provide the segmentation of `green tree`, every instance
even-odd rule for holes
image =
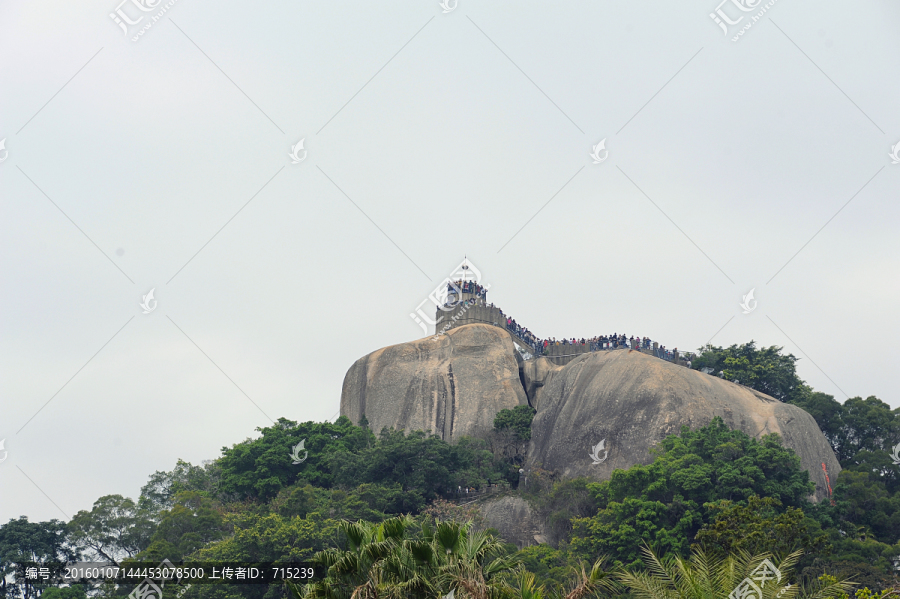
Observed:
[[[387,485],[364,483],[352,489],[339,488],[323,489],[299,483],[281,490],[279,494],[266,508],[286,517],[298,516],[303,517],[314,512],[318,512],[332,519],[364,520],[378,522],[386,519],[388,514],[400,514],[408,501],[407,495],[399,484]]]
[[[338,529],[338,522],[313,513],[307,518],[294,517],[284,517],[273,513],[262,515],[247,512],[228,514],[224,521],[233,528],[233,533],[226,538],[206,545],[193,555],[199,561],[277,562],[307,561],[317,552],[329,547],[334,540]]]
[[[689,559],[674,555],[661,557],[645,546],[643,550],[644,561],[648,566],[646,571],[628,571],[620,573],[617,578],[630,592],[635,599],[718,599],[729,596],[771,554],[752,555],[745,552],[723,556],[709,555],[699,550],[693,551]],[[798,551],[777,562],[779,577],[761,582],[762,599],[823,599],[829,597],[839,598],[852,590],[851,583],[840,581],[832,577],[800,589],[792,580],[793,569],[802,553]]]
[[[526,571],[534,574],[538,583],[543,587],[558,588],[563,587],[569,580],[571,568],[570,556],[567,551],[554,548],[546,544],[539,544],[525,547],[514,554],[515,559],[521,563]]]
[[[412,519],[405,517],[391,519],[379,524],[342,522],[341,530],[346,540],[346,549],[328,549],[316,554],[312,561],[327,569],[327,576],[301,589],[292,587],[297,596],[306,599],[376,599],[380,597],[411,599],[434,599],[452,591],[460,598],[489,599],[509,590],[505,577],[514,571],[516,563],[507,557],[502,543],[487,531],[473,531],[470,524],[442,521],[433,529],[425,525],[419,537],[412,535]]]
[[[521,405],[511,409],[503,409],[496,414],[493,425],[495,431],[500,432],[508,432],[516,438],[523,441],[528,441],[531,437],[531,426],[536,410],[530,406],[526,405]]]
[[[725,379],[745,385],[785,402],[800,401],[812,391],[796,373],[796,363],[798,359],[792,354],[782,355],[783,348],[776,346],[757,348],[752,339],[749,343],[722,348],[708,344],[698,350],[700,354],[692,363],[692,369],[710,368],[716,376],[721,372]]]
[[[143,560],[158,562],[166,558],[172,561],[180,561],[212,542],[221,538],[225,532],[222,517],[213,501],[194,491],[183,491],[176,494],[172,507],[164,512],[147,548],[138,557]]]
[[[815,535],[810,532],[804,513],[800,508],[790,507],[778,514],[781,504],[776,498],[751,496],[745,504],[723,500],[703,506],[716,515],[698,531],[693,548],[704,547],[708,550],[732,555],[744,550],[753,555],[770,552],[777,556],[785,556],[797,550],[807,553],[823,551],[827,544],[827,537],[822,534]]]
[[[718,416],[708,425],[692,432],[683,426],[680,435],[671,435],[662,440],[653,463],[613,472],[610,480],[589,485],[599,505],[597,514],[589,518],[574,518],[571,548],[575,555],[591,558],[600,555],[609,555],[618,564],[633,565],[640,563],[639,548],[642,542],[651,543],[663,552],[684,556],[688,554],[691,541],[710,515],[703,510],[702,505],[722,500],[741,501],[754,495],[775,498],[785,507],[802,507],[815,488],[793,451],[782,446],[778,434],[765,435],[759,441],[740,431],[730,430]]]
[[[281,489],[297,482],[302,482],[325,488],[332,487],[333,477],[327,457],[340,452],[354,453],[369,445],[373,438],[371,432],[366,429],[354,426],[348,418],[342,416],[334,423],[322,423],[306,422],[301,424],[281,418],[271,427],[259,428],[261,437],[243,442],[222,450],[223,454],[218,463],[221,491],[241,499],[250,498],[268,500],[276,496]],[[293,448],[303,440],[306,459],[299,464],[294,464],[291,456]]]
[[[504,409],[497,413],[494,420],[493,429],[488,439],[496,461],[507,466],[504,470],[504,478],[511,483],[518,483],[518,471],[525,462],[528,443],[531,437],[531,424],[536,410],[528,405],[523,405],[510,409]]]
[[[106,495],[97,500],[90,511],[83,510],[78,512],[68,524],[69,537],[74,545],[87,552],[88,556],[97,561],[108,561],[118,564],[121,560],[133,557],[148,546],[154,528],[153,515],[137,506],[133,500],[119,495]]]
[[[8,584],[6,577],[15,573],[16,565],[25,562],[41,562],[48,561],[59,562],[72,561],[79,557],[78,551],[67,542],[65,523],[55,519],[44,522],[29,522],[26,516],[16,519],[12,519],[4,525],[0,525],[0,597],[9,598],[19,597],[29,599],[37,596],[45,586],[37,584]]]
[[[541,599],[555,597],[562,599],[580,599],[586,597],[596,597],[602,592],[606,594],[614,593],[618,595],[619,588],[613,577],[613,572],[604,568],[605,562],[601,557],[588,569],[583,563],[565,568],[565,580],[548,591],[545,584],[539,584],[539,577],[527,569],[520,568],[512,575],[506,577],[506,586],[502,591],[501,597],[512,599]]]
[[[854,397],[841,404],[830,395],[822,393],[813,393],[808,398],[794,403],[811,414],[831,444],[842,467],[862,471],[871,471],[888,484],[892,492],[900,489],[900,477],[889,459],[893,446],[900,441],[900,408],[892,410],[888,404],[873,396],[865,398]],[[871,461],[872,453],[884,457],[881,461]]]
[[[487,599],[497,596],[505,588],[504,577],[513,571],[517,563],[506,555],[502,542],[488,531],[473,531],[471,525],[448,522],[438,523],[433,531],[426,528],[424,532],[424,542],[430,544],[433,558],[439,572],[438,580],[442,585],[441,591],[461,590],[460,596],[475,599]]]
[[[846,561],[821,558],[817,558],[801,572],[800,580],[816,580],[825,571],[830,572],[832,576],[850,580],[866,588],[882,591],[894,586],[896,581],[892,573],[888,573],[881,569],[867,563]]]
[[[344,521],[338,524],[346,543],[345,549],[328,548],[320,551],[313,556],[312,561],[327,571],[326,577],[306,586],[302,591],[293,585],[288,585],[296,597],[306,599],[373,599],[386,595],[389,582],[383,574],[383,564],[392,553],[398,550],[404,539],[409,522],[407,518],[394,518],[378,524]]]
[[[892,410],[889,405],[873,396],[865,398],[854,397],[841,404],[830,395],[813,392],[807,399],[795,403],[811,414],[831,444],[843,469],[833,482],[835,506],[820,505],[808,513],[818,520],[829,535],[834,553],[822,564],[846,571],[856,567],[859,576],[871,577],[870,569],[874,567],[891,573],[890,559],[900,553],[894,546],[900,536],[900,474],[891,455],[896,441],[900,441],[900,410]]]
[[[170,472],[158,471],[151,475],[146,485],[142,488],[138,505],[143,509],[152,514],[160,514],[164,511],[172,508],[177,494],[184,491],[193,491],[202,492],[210,496],[215,496],[218,491],[218,466],[213,462],[208,464],[204,467],[196,466],[179,459],[174,469]]]
[[[406,434],[402,431],[384,429],[374,444],[357,452],[339,451],[330,456],[329,463],[335,484],[347,488],[352,488],[362,483],[388,487],[396,485],[403,491],[397,495],[389,510],[395,513],[419,513],[427,502],[455,491],[458,486],[480,486],[503,478],[503,473],[495,468],[494,458],[482,440],[462,438],[455,444],[450,444],[437,437],[421,431],[414,431]]]

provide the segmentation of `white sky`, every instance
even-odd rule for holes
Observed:
[[[372,350],[422,336],[409,314],[467,253],[491,287],[489,298],[541,336],[646,335],[679,349],[747,342],[781,345],[802,359],[798,371],[814,388],[839,397],[873,395],[899,406],[895,343],[900,336],[896,307],[900,294],[900,168],[887,155],[900,140],[900,3],[779,0],[736,44],[709,18],[716,0],[642,3],[613,0],[561,3],[462,0],[446,15],[436,1],[376,2],[180,0],[135,43],[109,17],[117,0],[0,2],[0,136],[10,154],[0,165],[0,435],[8,455],[0,465],[0,518],[67,519],[105,493],[135,496],[153,470],[171,469],[179,457],[198,464],[281,416],[300,421],[332,419],[338,408],[342,377],[353,361]],[[590,148],[605,137],[609,158],[593,165]],[[753,287],[759,308],[744,315],[738,303]],[[159,307],[144,315],[138,303],[152,287]],[[308,156],[294,165],[287,153],[302,137]],[[721,9],[734,18],[741,12],[730,2]],[[121,9],[133,18],[140,13],[130,2]]]

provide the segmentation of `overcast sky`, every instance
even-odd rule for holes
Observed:
[[[378,2],[179,0],[134,42],[132,38],[164,5],[142,12],[132,0],[3,1],[0,8],[0,199],[0,327],[0,518],[67,519],[107,493],[134,497],[153,471],[171,469],[179,458],[199,464],[282,416],[297,421],[333,419],[338,411],[342,378],[354,360],[378,348],[423,336],[409,315],[467,254],[491,287],[489,298],[540,336],[641,335],[680,349],[748,342],[781,346],[800,358],[798,373],[816,389],[839,398],[875,395],[896,407],[900,285],[900,167],[888,157],[900,136],[900,3],[778,0],[736,42],[731,39],[764,5],[744,13],[730,0],[719,8],[734,24],[726,35],[710,16],[718,0],[662,3],[618,0],[566,3],[461,0],[447,13],[436,0]],[[602,139],[609,155],[596,165],[589,153]],[[739,303],[752,288],[757,308],[745,315]],[[135,24],[122,29],[109,15],[118,9]],[[140,303],[152,288],[156,309],[145,315]]]

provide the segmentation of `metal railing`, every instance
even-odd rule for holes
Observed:
[[[672,362],[675,356],[674,351],[652,346],[653,340],[643,340],[639,342],[631,342],[627,339],[622,342],[614,341],[606,341],[602,342],[588,341],[584,343],[559,343],[551,346],[556,347],[566,346],[579,347],[588,347],[588,352],[583,352],[567,354],[544,354],[544,345],[540,341],[535,345],[516,330],[507,324],[505,329],[526,344],[528,348],[532,349],[534,357],[559,358],[577,356],[585,353],[599,351],[613,351],[623,349],[628,349],[646,352],[662,360]],[[685,358],[690,360],[692,356],[685,353]]]

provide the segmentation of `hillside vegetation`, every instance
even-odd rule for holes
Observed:
[[[787,596],[839,596],[855,592],[837,581],[849,578],[870,590],[856,594],[865,599],[895,585],[891,559],[900,554],[900,471],[890,453],[900,438],[900,412],[875,397],[849,399],[842,404],[829,395],[813,391],[795,374],[795,358],[776,348],[757,349],[752,343],[728,348],[707,347],[693,367],[707,367],[810,412],[829,441],[844,471],[831,481],[832,497],[815,505],[808,500],[814,486],[796,455],[773,434],[756,440],[716,419],[701,428],[669,436],[655,449],[651,463],[614,471],[610,479],[600,483],[581,478],[562,480],[553,472],[534,472],[526,490],[517,488],[534,412],[528,405],[497,413],[493,432],[479,439],[464,437],[452,445],[427,432],[375,431],[341,417],[335,423],[297,422],[282,418],[252,438],[222,449],[220,457],[200,466],[179,461],[171,471],[153,473],[136,500],[118,495],[104,496],[68,521],[29,522],[25,516],[0,525],[0,569],[8,575],[19,561],[85,559],[123,563],[132,560],[283,562],[314,560],[329,577],[305,588],[276,585],[204,585],[185,590],[182,598],[369,597],[442,597],[453,589],[456,597],[642,596],[695,596],[664,575],[668,570],[715,578],[723,597],[768,553],[785,576],[780,585],[802,584]],[[485,526],[474,504],[464,504],[460,489],[483,490],[489,486],[526,497],[555,542],[518,550]],[[54,589],[8,583],[0,587],[0,598],[77,599],[86,595],[126,597],[132,587],[82,586]],[[712,576],[722,568],[732,577]]]

